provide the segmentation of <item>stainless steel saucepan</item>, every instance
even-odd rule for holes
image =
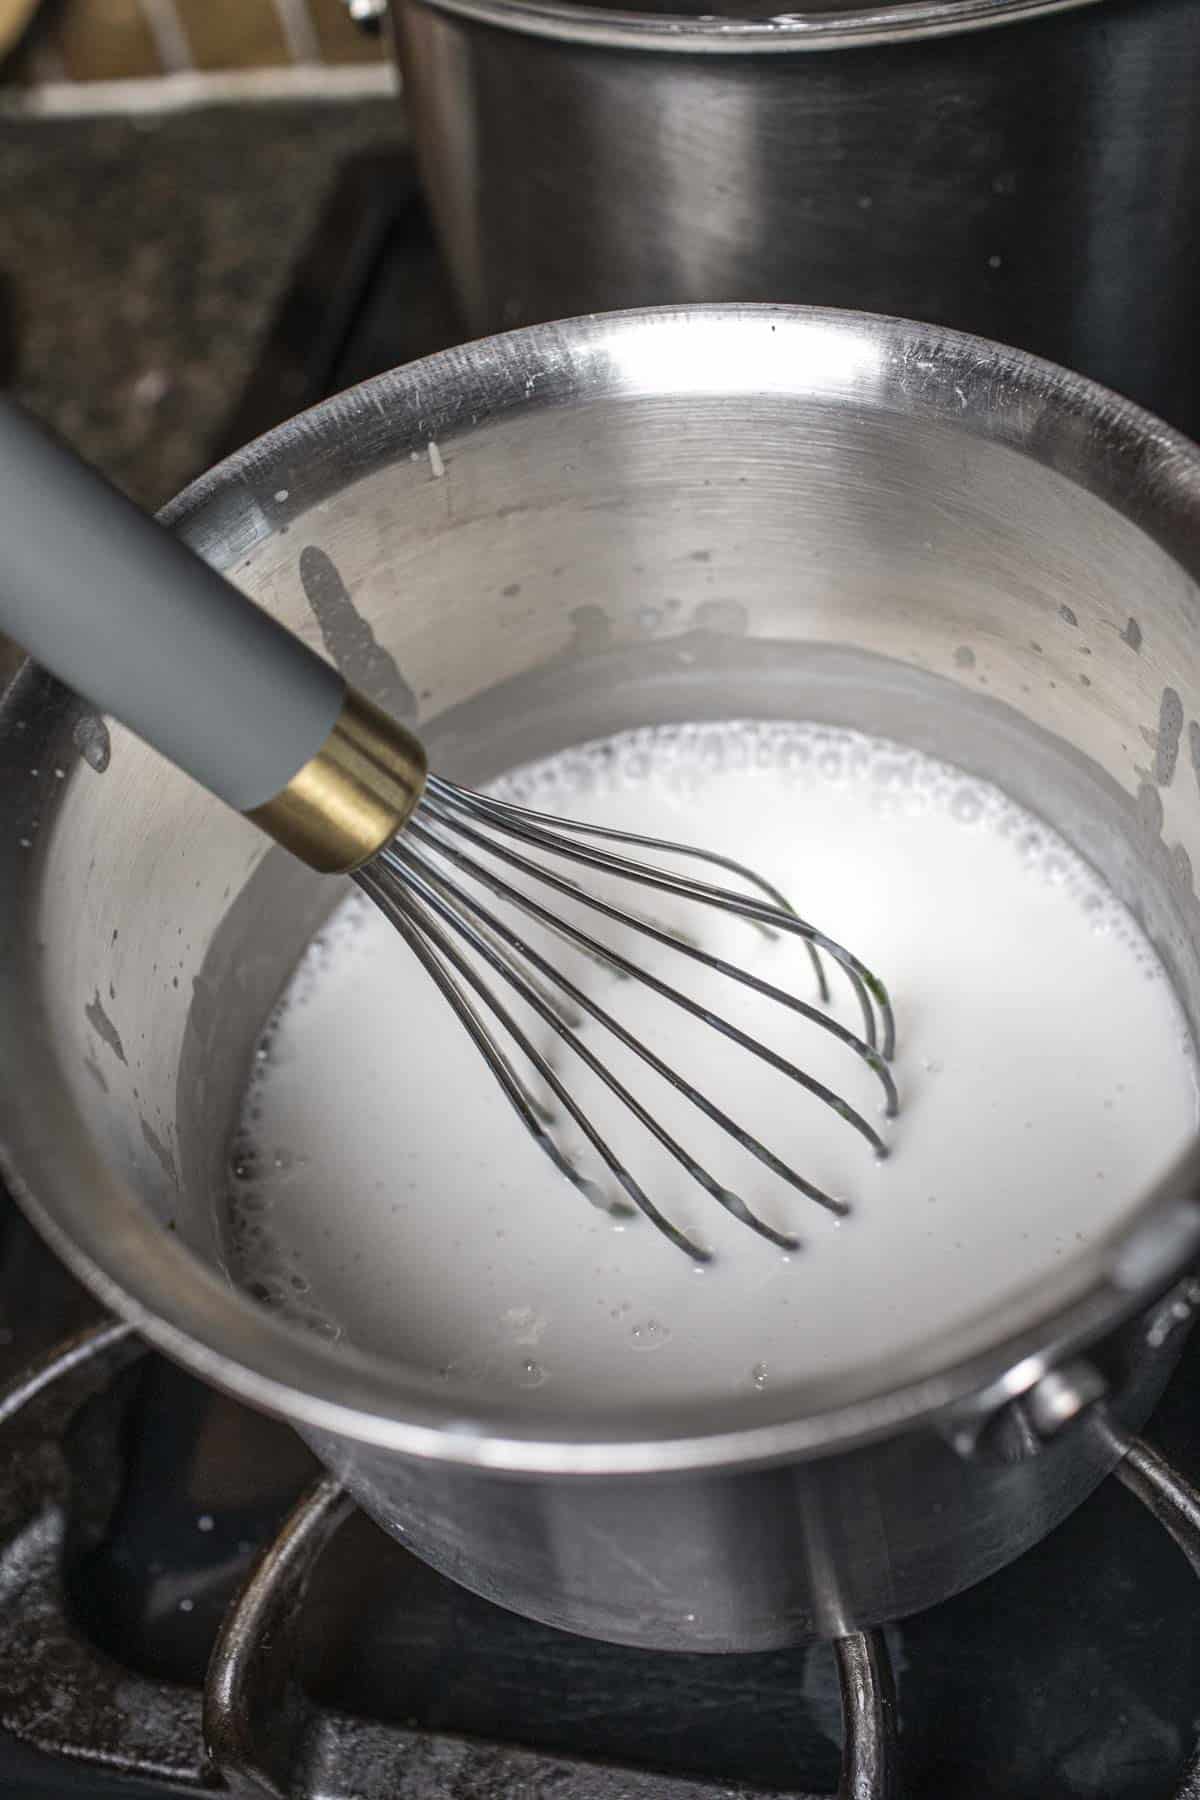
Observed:
[[[391,0],[404,99],[435,223],[464,316],[473,334],[614,307],[763,300],[871,308],[982,333],[1078,368],[1200,436],[1200,230],[1194,196],[1200,183],[1200,37],[1191,0],[615,0]]]
[[[730,307],[592,317],[481,342],[382,377],[281,428],[203,478],[167,510],[170,524],[249,594],[340,665],[349,681],[419,729],[438,768],[466,780],[636,722],[726,717],[818,717],[899,737],[989,776],[1064,832],[1139,915],[1200,1029],[1200,452],[1141,412],[1063,371],[976,339],[899,321],[802,309]],[[234,1288],[225,1272],[222,1197],[235,1112],[262,1022],[309,936],[338,895],[125,733],[28,665],[0,703],[0,1098],[5,1168],[22,1203],[75,1271],[154,1343],[205,1377],[292,1421],[371,1513],[421,1556],[478,1591],[551,1623],[639,1645],[718,1650],[756,1648],[842,1632],[931,1604],[1020,1554],[1088,1494],[1155,1402],[1189,1311],[1176,1286],[1200,1248],[1196,1154],[1129,1203],[1119,1229],[1064,1258],[1057,1272],[904,1359],[756,1397],[753,1421],[738,1400],[595,1425],[560,1412],[450,1395],[432,1376],[293,1329]],[[330,1198],[352,1230],[354,1194]]]

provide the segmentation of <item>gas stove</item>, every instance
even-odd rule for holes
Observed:
[[[0,1195],[0,1796],[150,1797],[206,1792],[319,1800],[796,1800],[835,1793],[856,1800],[1200,1800],[1200,1587],[1200,1501],[1187,1482],[1200,1474],[1200,1339],[1186,1353],[1142,1445],[1072,1518],[1009,1569],[930,1612],[835,1645],[726,1658],[652,1653],[578,1639],[510,1614],[435,1575],[358,1514],[287,1428],[240,1407],[147,1351],[85,1296]],[[409,160],[399,151],[363,157],[347,167],[279,313],[256,374],[213,452],[217,456],[333,390],[462,339]]]
[[[1162,1800],[1200,1796],[1200,1760],[1189,1764],[1200,1690],[1200,1591],[1190,1582],[1181,1547],[1200,1575],[1200,1500],[1170,1468],[1200,1469],[1200,1341],[1185,1356],[1148,1434],[1169,1463],[1141,1449],[1063,1527],[1003,1573],[932,1611],[838,1645],[725,1658],[641,1652],[572,1637],[507,1613],[435,1575],[358,1514],[285,1426],[250,1412],[141,1348],[123,1326],[100,1316],[7,1202],[0,1240],[0,1794],[128,1798],[214,1791],[334,1800],[752,1800],[842,1794],[856,1800]]]

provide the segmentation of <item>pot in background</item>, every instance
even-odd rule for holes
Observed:
[[[597,317],[533,329],[445,353],[351,390],[255,443],[194,485],[168,511],[173,528],[385,705],[419,725],[435,766],[466,780],[641,722],[729,717],[808,717],[893,735],[989,778],[1058,827],[1139,914],[1200,1036],[1200,788],[1200,452],[1144,414],[1062,370],[933,326],[803,309],[729,307]],[[263,1021],[309,936],[344,890],[308,873],[126,733],[28,666],[0,704],[0,1135],[15,1193],[73,1270],[156,1345],[213,1382],[292,1421],[367,1508],[412,1549],[466,1585],[550,1623],[647,1647],[754,1649],[844,1631],[932,1604],[1019,1554],[1087,1496],[1152,1407],[1176,1349],[1169,1291],[1200,1243],[1194,1154],[1100,1243],[1075,1248],[1055,1274],[904,1359],[756,1397],[753,1424],[737,1400],[602,1427],[553,1410],[522,1411],[292,1327],[233,1288],[224,1271],[223,1210],[230,1139]]]
[[[562,0],[392,0],[405,100],[432,210],[466,322],[475,334],[608,308],[715,301],[782,301],[857,308],[947,324],[1021,347],[1081,371],[1200,436],[1200,212],[1200,37],[1191,0],[840,0],[776,11],[776,0],[730,0],[715,16],[689,13],[681,0],[628,0],[627,8]]]

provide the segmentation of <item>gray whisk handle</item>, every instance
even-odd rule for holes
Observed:
[[[0,401],[0,627],[40,662],[102,710],[111,713],[221,799],[241,811],[252,811],[277,795],[325,743],[343,705],[346,686],[336,671],[10,401]]]

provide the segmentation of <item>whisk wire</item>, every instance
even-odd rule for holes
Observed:
[[[415,899],[419,886],[399,897],[381,891],[359,872],[355,877],[395,924],[403,918],[427,936],[438,952],[476,992],[528,1057],[539,1075],[564,1106],[630,1199],[669,1240],[699,1263],[711,1260],[711,1252],[682,1231],[655,1206],[640,1184],[555,1071],[475,969]],[[509,963],[491,953],[485,939],[472,932],[472,927],[426,889],[420,896],[429,905],[511,984],[522,1000],[560,1036],[710,1195],[728,1205],[731,1197],[589,1049],[578,1040]],[[595,1188],[554,1144],[553,1161],[594,1202]],[[541,1147],[554,1141],[530,1119],[529,1110],[518,1105],[517,1111]],[[744,1208],[737,1216],[766,1234],[772,1231]],[[460,1018],[467,1024],[469,1011],[455,1006]],[[515,1103],[512,1089],[502,1083],[509,1100]],[[782,1247],[798,1247],[788,1238]],[[446,984],[440,981],[443,993],[450,997]]]
[[[894,1054],[895,1033],[894,1016],[886,989],[870,969],[844,947],[790,910],[644,863],[617,857],[586,842],[576,842],[572,833],[584,838],[592,834],[586,823],[556,819],[551,827],[542,825],[525,809],[462,789],[440,777],[432,777],[420,810],[440,815],[468,835],[469,827],[460,821],[484,815],[524,842],[605,873],[724,910],[797,936],[821,950],[842,967],[857,996],[863,1015],[864,1037],[870,1048],[880,1048],[886,1061]],[[883,1044],[879,1046],[875,1007],[883,1027]]]
[[[410,857],[405,877],[418,897],[510,983],[518,993],[685,1170],[718,1203],[758,1233],[785,1250],[798,1248],[798,1241],[791,1233],[782,1233],[758,1217],[737,1194],[716,1179],[702,1162],[691,1154],[593,1051],[568,1029],[511,962],[497,956],[485,938],[462,912],[444,901]],[[834,1211],[844,1210],[837,1202],[814,1188],[742,1128],[676,1070],[660,1058],[514,933],[508,941],[549,979],[553,979],[572,1000],[606,1028],[744,1148],[754,1154],[783,1179]],[[478,909],[492,931],[502,933],[505,927],[485,909]]]
[[[409,943],[494,1070],[507,1097],[537,1143],[573,1185],[592,1202],[617,1217],[628,1216],[631,1209],[600,1194],[596,1184],[576,1167],[541,1123],[518,1081],[503,1079],[511,1067],[461,987],[445,965],[449,963],[472,988],[527,1057],[535,1071],[581,1129],[621,1188],[664,1235],[699,1262],[710,1260],[710,1252],[692,1241],[659,1211],[509,1011],[435,923],[408,894],[394,895],[364,868],[353,877]]]
[[[470,1035],[504,1093],[540,1147],[575,1185],[583,1185],[580,1176],[546,1128],[554,1122],[554,1115],[532,1096],[475,1006],[438,957],[432,942],[415,915],[411,919],[405,906],[393,906],[382,898],[367,879],[362,887],[379,906],[425,968]],[[538,1052],[527,1041],[521,1045],[536,1061]]]
[[[877,1156],[885,1156],[887,1147],[880,1136],[861,1114],[821,1082],[726,1019],[594,937],[540,905],[531,895],[519,890],[429,829],[414,823],[405,836],[430,846],[483,886],[589,954],[633,978],[793,1080],[849,1123],[870,1143]],[[879,1057],[851,1033],[784,991],[758,980],[715,957],[613,907],[604,908],[608,917],[744,983],[828,1029],[863,1057],[880,1078],[889,1107],[894,1104],[895,1090],[891,1075]],[[443,885],[461,904],[473,907],[493,932],[545,971],[583,1005],[558,971],[508,931],[495,916],[443,877]],[[840,1209],[818,1190],[810,1196],[834,1210]],[[412,865],[415,861],[410,850],[391,853]],[[424,863],[427,873],[438,873]]]
[[[478,803],[480,812],[489,814],[502,822],[513,814],[545,827],[577,832],[589,837],[664,853],[708,864],[738,876],[757,889],[772,906],[795,917],[794,909],[785,895],[757,871],[729,856],[707,849],[607,826],[593,825],[556,817],[472,790],[459,788],[457,792]],[[806,938],[805,945],[817,983],[820,1002],[827,1005],[832,997],[823,961],[814,943]],[[429,780],[434,792],[450,790],[453,785],[433,775]],[[772,935],[770,926],[760,925],[767,935]]]
[[[431,806],[426,816],[534,880],[580,902],[625,929],[636,931],[785,1007],[837,1038],[869,1065],[884,1090],[886,1117],[894,1117],[899,1104],[894,1080],[880,1050],[814,1006],[743,969],[591,893],[457,819],[449,818]],[[538,908],[530,896],[500,882],[500,878],[468,857],[442,834],[432,834],[418,815],[404,835],[435,844],[441,853],[494,891],[542,920],[549,928],[578,942],[584,936],[559,916]],[[654,979],[598,941],[588,938],[589,950],[652,985]],[[849,1120],[871,1140],[878,1155],[886,1152],[881,1139],[855,1115]],[[830,1103],[846,1117],[842,1104],[825,1089]],[[395,844],[384,853],[386,857],[395,853]]]
[[[751,1134],[731,1120],[727,1114],[609,1013],[486,908],[478,905],[477,912],[489,929],[563,990],[582,1009],[707,1115],[713,1122],[789,1184],[836,1215],[844,1216],[850,1208],[804,1179]],[[630,973],[667,997],[675,999],[696,1017],[722,1031],[784,1072],[810,1087],[809,1078],[784,1059],[668,987],[631,964]],[[440,883],[453,903],[468,904],[468,897],[451,882],[443,879]],[[430,866],[418,855],[408,853],[409,869],[428,875]],[[878,1141],[864,1121],[857,1121],[873,1143]],[[777,1242],[777,1235],[768,1228],[762,1232]],[[823,1097],[820,1084],[810,1084]],[[830,1096],[831,1104],[837,1105],[836,1096]]]
[[[636,1208],[670,1241],[700,1263],[712,1253],[664,1215],[558,1069],[503,1000],[491,976],[499,979],[696,1183],[734,1217],[780,1248],[797,1249],[800,1240],[764,1220],[680,1142],[579,1033],[592,1019],[728,1137],[793,1189],[838,1216],[849,1206],[800,1174],[589,994],[506,917],[485,903],[485,894],[621,979],[637,982],[779,1072],[842,1118],[883,1157],[888,1146],[861,1112],[794,1062],[657,974],[507,877],[508,870],[629,932],[684,956],[816,1025],[857,1056],[881,1083],[884,1116],[895,1117],[899,1098],[888,1064],[895,1044],[894,1018],[886,990],[864,963],[801,917],[769,882],[730,857],[644,835],[548,816],[431,776],[419,806],[400,834],[355,874],[355,879],[401,934],[458,1018],[524,1126],[561,1173],[592,1202],[618,1215]],[[830,999],[824,956],[842,968],[863,1015],[861,1036],[812,1004],[711,952],[682,932],[591,890],[591,885],[533,858],[540,851],[587,871],[725,912],[765,932],[799,938],[809,955],[823,1004]],[[555,1138],[553,1115],[520,1076],[500,1038],[522,1056],[541,1087],[577,1126],[624,1198],[606,1194]],[[720,867],[757,891],[747,894],[659,865],[616,854],[607,843]]]

